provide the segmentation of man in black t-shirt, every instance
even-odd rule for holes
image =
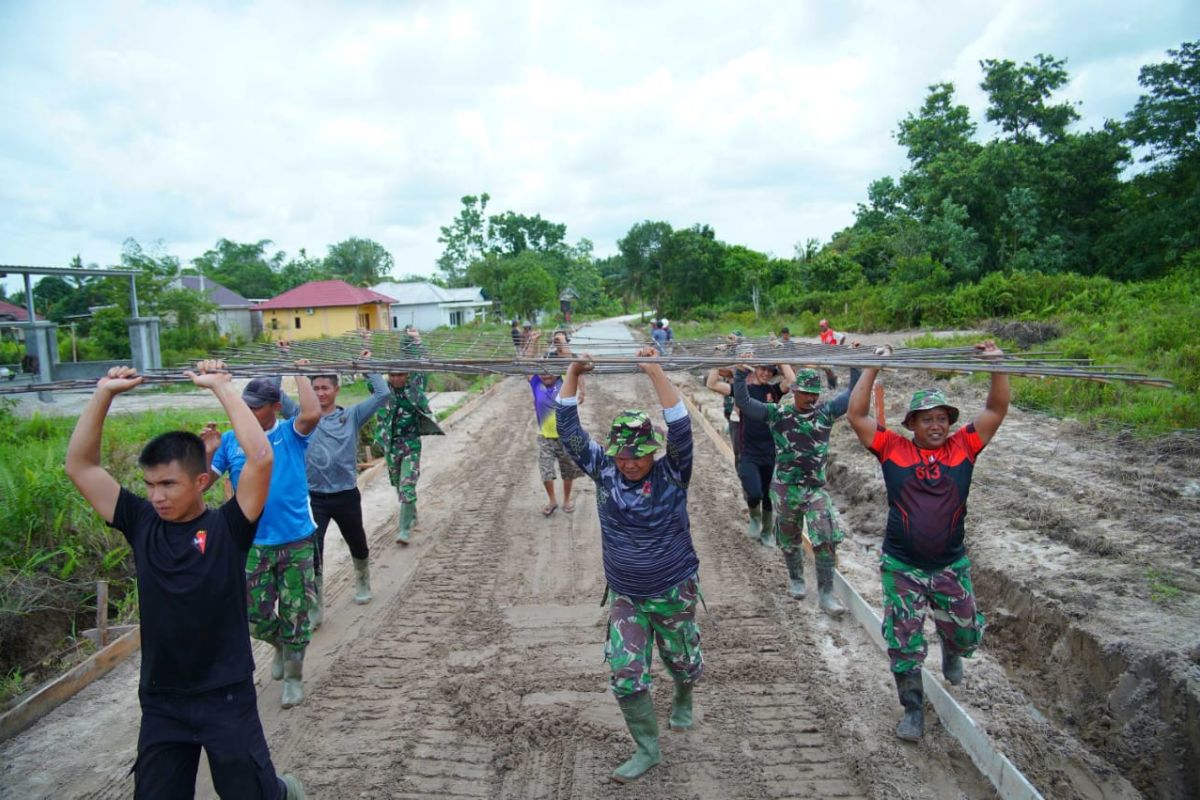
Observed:
[[[274,455],[265,433],[218,362],[206,361],[187,374],[197,386],[210,389],[221,403],[247,456],[236,495],[217,510],[207,508],[203,496],[210,482],[203,442],[194,433],[166,432],[147,443],[139,458],[148,500],[124,489],[100,464],[102,428],[113,398],[143,382],[130,367],[115,367],[98,381],[96,391],[77,422],[66,455],[66,474],[105,521],[124,534],[134,554],[141,614],[142,661],[139,693],[142,715],[134,773],[136,798],[192,798],[201,746],[207,753],[214,786],[220,798],[303,799],[303,788],[294,776],[276,776],[258,714],[246,609],[245,563],[268,492]]]

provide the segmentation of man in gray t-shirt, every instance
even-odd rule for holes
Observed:
[[[315,567],[317,587],[317,601],[311,617],[314,629],[321,623],[323,616],[323,549],[325,534],[331,519],[336,522],[350,550],[356,577],[354,602],[365,605],[371,598],[369,575],[369,550],[362,516],[361,495],[357,487],[358,430],[388,401],[390,391],[382,376],[371,372],[367,377],[372,394],[366,399],[348,408],[337,406],[336,399],[340,388],[338,375],[313,376],[312,383],[320,406],[321,418],[309,441],[306,462],[311,508],[317,528]],[[370,352],[365,350],[363,357],[370,358]]]

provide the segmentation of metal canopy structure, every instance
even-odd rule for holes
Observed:
[[[136,292],[136,277],[139,273],[134,270],[110,269],[78,269],[58,267],[40,267],[9,265],[0,265],[0,279],[10,274],[16,274],[24,276],[26,308],[29,314],[29,322],[35,321],[36,315],[33,306],[32,276],[111,277],[128,277],[130,281],[131,316],[135,317],[139,316]]]

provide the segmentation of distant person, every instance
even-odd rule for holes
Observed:
[[[96,391],[80,416],[66,452],[66,475],[106,523],[123,533],[134,555],[140,615],[141,649],[139,696],[141,719],[134,767],[135,799],[193,798],[201,748],[206,754],[216,792],[223,798],[296,799],[304,795],[296,777],[276,776],[258,712],[248,627],[245,565],[272,482],[274,454],[263,428],[240,397],[220,362],[206,361],[187,374],[196,386],[211,390],[226,412],[239,446],[246,454],[235,496],[216,509],[207,509],[203,494],[210,485],[204,442],[195,434],[179,431],[160,434],[144,446],[138,460],[148,500],[125,489],[101,466],[102,429],[114,397],[144,382],[131,367],[113,367],[98,381]]]
[[[819,323],[821,343],[829,345],[840,345],[845,343],[846,339],[846,335],[835,331],[831,328],[827,319],[821,319]],[[832,369],[824,368],[824,372],[829,390],[836,389],[838,383],[836,374]]]
[[[661,326],[665,336],[664,346],[667,353],[672,352],[674,338],[673,331],[670,326],[669,320],[664,317],[661,321]]]
[[[666,333],[660,320],[653,320],[651,323],[651,336],[657,356],[664,354],[666,345]]]
[[[510,334],[514,349],[514,350],[518,355],[522,352],[523,340],[522,332],[516,319],[512,319]]]
[[[281,420],[282,393],[270,378],[255,378],[246,384],[241,396],[267,435],[275,456],[269,494],[246,564],[250,627],[253,638],[270,643],[275,650],[271,678],[283,681],[281,708],[288,709],[303,702],[303,660],[312,635],[311,613],[316,603],[315,552],[315,522],[311,512],[306,466],[306,453],[311,436],[320,421],[320,407],[308,377],[296,375],[299,415]],[[236,491],[248,456],[231,430],[217,437],[215,430],[206,430],[205,443],[212,473],[211,482],[227,471]]]
[[[951,685],[959,685],[963,676],[962,658],[971,656],[982,640],[985,620],[977,608],[969,560],[964,543],[967,505],[976,458],[997,432],[1009,409],[1011,391],[1007,373],[993,371],[984,409],[973,421],[951,433],[960,411],[948,403],[941,389],[926,389],[915,392],[902,425],[913,433],[912,440],[884,428],[868,415],[871,392],[878,370],[868,367],[851,394],[847,416],[861,443],[880,461],[889,508],[880,564],[884,610],[883,631],[900,701],[906,711],[896,730],[898,738],[917,742],[924,733],[924,699],[921,668],[927,654],[924,625],[927,606],[934,605],[934,624],[942,644],[942,673]],[[992,341],[984,341],[975,346],[981,358],[998,359],[1004,354]],[[876,349],[878,356],[891,356],[890,345]]]
[[[544,373],[529,377],[538,429],[537,444],[539,473],[549,501],[542,509],[543,516],[550,517],[558,507],[555,484],[556,468],[561,475],[563,486],[563,513],[574,513],[575,507],[571,496],[574,481],[583,476],[583,472],[564,448],[557,431],[556,405],[563,382],[559,375],[552,373]],[[582,403],[582,380],[578,397]]]
[[[623,411],[614,419],[605,445],[596,444],[580,424],[576,398],[579,378],[591,369],[591,362],[581,358],[569,366],[556,406],[558,434],[568,453],[596,484],[607,597],[611,598],[606,649],[612,688],[636,746],[635,754],[617,768],[610,777],[621,784],[636,779],[661,761],[658,724],[651,696],[651,664],[654,642],[675,683],[669,723],[672,730],[683,731],[693,727],[693,688],[702,675],[704,666],[695,614],[698,596],[698,561],[691,536],[686,503],[693,462],[693,438],[687,409],[679,393],[657,363],[640,362],[659,398],[668,430],[664,456],[656,461],[655,455],[664,445],[644,410]],[[655,351],[648,347],[637,352],[640,357],[654,356]]]

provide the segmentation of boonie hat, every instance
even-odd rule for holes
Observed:
[[[605,451],[606,455],[614,457],[639,458],[652,454],[663,445],[663,436],[655,430],[649,417],[643,410],[626,410],[617,415],[612,424],[608,438],[608,445]]]
[[[821,384],[820,377],[816,370],[810,369],[802,369],[796,375],[796,379],[790,388],[792,392],[800,392],[814,394],[820,394],[821,390]]]
[[[250,408],[255,409],[281,401],[281,391],[269,378],[255,378],[247,384],[242,393],[242,398]]]
[[[909,409],[903,421],[904,426],[908,427],[912,415],[918,412],[942,407],[947,410],[950,424],[954,424],[959,419],[959,409],[948,404],[944,391],[930,388],[916,391],[911,400]]]

